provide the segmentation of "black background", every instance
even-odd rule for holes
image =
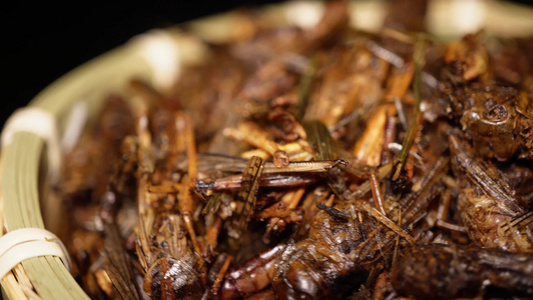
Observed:
[[[25,105],[42,89],[59,77],[88,60],[124,43],[133,36],[153,28],[159,28],[242,6],[255,6],[268,3],[281,2],[281,0],[215,1],[198,0],[174,1],[158,0],[154,1],[75,1],[60,3],[20,1],[9,1],[0,11],[1,32],[0,41],[2,52],[0,52],[1,87],[0,94],[0,127],[6,119],[17,107]]]

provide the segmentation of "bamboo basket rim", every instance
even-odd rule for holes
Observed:
[[[28,107],[39,109],[51,115],[56,121],[62,134],[68,121],[69,110],[76,103],[97,103],[107,92],[120,88],[129,77],[137,76],[153,82],[157,85],[164,86],[157,64],[143,54],[153,37],[164,35],[180,50],[178,60],[184,65],[202,60],[206,53],[198,40],[173,27],[147,33],[133,38],[127,43],[93,59],[69,72],[48,86],[31,101]],[[39,136],[26,130],[13,133],[12,143],[2,146],[0,156],[0,236],[11,230],[34,227],[45,228],[39,200],[45,195],[38,187],[47,188],[46,178],[39,180],[39,171],[44,161],[40,158],[46,150],[45,141]],[[443,38],[454,37],[482,27],[494,35],[524,36],[533,34],[533,8],[493,0],[483,1],[435,0],[429,2],[426,24],[430,33]],[[64,298],[89,299],[57,257],[40,256],[28,259],[14,267],[1,281],[3,296],[9,299],[49,299]],[[316,20],[324,3],[312,1],[295,1],[259,7],[262,16],[275,22],[290,22],[303,27],[312,25],[312,19]],[[180,29],[185,28],[195,36],[216,43],[232,40],[232,30],[239,22],[239,14],[228,12],[178,25]],[[351,26],[368,31],[375,31],[380,27],[385,15],[386,4],[384,0],[374,1],[364,0],[350,2],[350,13],[354,18]],[[53,205],[59,205],[58,200],[47,194],[45,201],[55,201]],[[172,78],[177,73],[161,73]],[[471,16],[476,10],[481,13],[476,17]],[[96,112],[93,107],[88,113]],[[464,21],[468,16],[471,22]]]

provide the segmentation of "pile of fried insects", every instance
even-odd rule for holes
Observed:
[[[253,12],[243,12],[249,26],[229,44],[206,44],[211,54],[203,63],[185,68],[171,89],[164,92],[134,77],[125,92],[109,95],[96,119],[67,157],[59,189],[71,216],[64,237],[75,263],[75,276],[86,292],[95,299],[443,299],[457,298],[516,299],[533,297],[533,211],[530,207],[533,196],[533,110],[533,39],[495,37],[481,30],[450,42],[441,42],[424,33],[418,8],[403,12],[403,22],[389,13],[384,29],[374,35],[351,28],[345,2],[328,2],[321,20],[314,27],[272,26],[255,17]]]

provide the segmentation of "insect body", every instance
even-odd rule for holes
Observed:
[[[533,127],[532,112],[529,97],[524,93],[520,93],[514,88],[482,83],[473,83],[466,86],[456,88],[448,94],[453,115],[458,119],[467,136],[471,140],[476,153],[486,158],[495,158],[501,161],[506,161],[516,156],[529,159],[533,159]]]

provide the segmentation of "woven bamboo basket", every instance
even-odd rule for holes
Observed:
[[[1,280],[3,297],[9,299],[87,299],[88,297],[68,271],[69,258],[61,248],[61,244],[50,232],[57,232],[61,225],[61,215],[66,213],[52,187],[61,169],[61,154],[72,148],[84,127],[97,110],[98,104],[108,92],[120,90],[127,80],[134,76],[144,79],[163,89],[178,77],[180,68],[200,60],[208,54],[197,37],[214,42],[229,41],[240,22],[238,14],[225,13],[163,30],[154,31],[132,38],[128,43],[84,64],[65,75],[38,94],[26,108],[19,109],[7,122],[2,133],[2,144],[0,162],[0,237],[12,232],[10,237],[19,241],[9,245],[4,238],[0,244],[0,257],[4,256],[0,267],[7,268]],[[510,36],[533,34],[533,9],[496,1],[472,1],[436,0],[429,3],[426,23],[429,31],[436,36],[443,38],[454,37],[483,28],[492,34]],[[291,23],[304,27],[313,25],[320,16],[323,3],[314,1],[296,1],[259,8],[261,16],[274,22]],[[387,5],[385,1],[357,1],[349,3],[353,19],[352,26],[369,31],[379,30],[384,19]],[[46,251],[38,245],[51,245],[55,250]],[[45,228],[49,231],[38,231]]]

